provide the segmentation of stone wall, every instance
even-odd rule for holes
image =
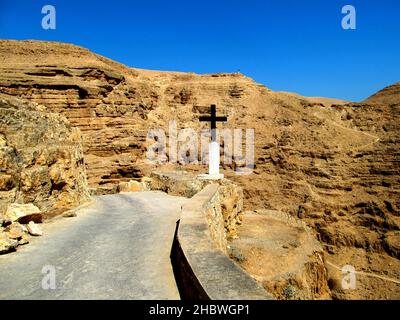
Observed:
[[[211,235],[216,244],[222,251],[226,252],[227,243],[226,242],[227,239],[236,237],[236,227],[238,223],[241,223],[243,206],[243,189],[228,179],[216,180],[208,180],[200,179],[194,174],[182,170],[176,171],[173,170],[169,171],[157,171],[151,173],[150,185],[152,190],[159,190],[172,195],[182,196],[190,198],[195,195],[198,197],[202,189],[211,183],[215,183],[219,185],[218,190],[210,199],[205,200],[204,204],[205,208],[205,216],[208,222]]]
[[[226,256],[227,245],[224,219],[222,215],[222,202],[225,200],[220,192],[220,188],[225,188],[216,184],[210,184],[192,198],[183,207],[180,221],[177,228],[171,256],[178,285],[182,299],[186,300],[207,299],[219,300],[224,299],[230,300],[265,299],[272,299],[271,295],[266,291],[252,278]]]
[[[210,198],[204,200],[203,207],[203,211],[208,224],[211,237],[220,250],[227,254],[228,254],[227,246],[228,248],[227,238],[231,237],[236,235],[236,225],[240,219],[240,215],[243,206],[242,189],[229,181],[222,181],[217,190]]]

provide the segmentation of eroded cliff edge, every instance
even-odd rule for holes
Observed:
[[[168,129],[168,120],[177,120],[179,127],[191,127],[199,129],[198,115],[205,112],[204,107],[214,102],[221,113],[228,116],[227,128],[254,128],[256,168],[251,176],[236,176],[229,165],[222,170],[226,176],[244,187],[246,209],[268,209],[279,210],[301,218],[317,231],[326,251],[337,264],[352,263],[357,270],[380,272],[399,279],[400,217],[399,118],[400,100],[398,84],[387,88],[361,103],[354,103],[316,98],[308,98],[284,92],[274,92],[240,74],[199,75],[187,73],[149,71],[129,68],[79,47],[67,44],[35,41],[0,41],[0,92],[20,97],[46,106],[49,111],[61,114],[82,131],[84,159],[86,163],[89,185],[93,188],[113,189],[118,182],[139,179],[155,169],[144,161],[146,148],[145,139],[148,127]],[[359,298],[399,296],[399,288],[369,277],[361,284],[364,294]],[[185,168],[194,171],[204,170],[197,166]],[[388,287],[388,291],[382,292],[381,287]]]

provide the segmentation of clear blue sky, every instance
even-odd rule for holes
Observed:
[[[198,73],[229,72],[241,72],[272,89],[289,91],[311,96],[326,96],[356,101],[361,100],[387,85],[400,81],[400,0],[350,0],[346,1],[328,0],[248,0],[180,1],[168,0],[115,1],[0,0],[0,39],[35,39],[68,42],[83,46],[95,52],[133,67],[162,70],[192,71]],[[41,7],[47,4],[54,5],[57,11],[57,30],[42,30],[41,25]],[[357,30],[343,30],[341,26],[341,7],[347,4],[355,6],[357,13]]]

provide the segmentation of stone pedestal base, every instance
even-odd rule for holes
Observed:
[[[201,174],[196,177],[200,180],[221,180],[225,177],[224,176],[223,174]]]

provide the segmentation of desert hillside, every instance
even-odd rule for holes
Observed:
[[[393,104],[398,104],[400,100],[400,82],[398,82],[383,89],[374,94],[367,99],[366,98],[365,103],[372,103]]]
[[[201,75],[190,73],[148,71],[127,67],[74,45],[48,42],[0,40],[0,93],[15,96],[45,106],[49,112],[58,113],[66,117],[72,126],[79,128],[83,135],[83,150],[89,184],[93,192],[112,192],[119,182],[138,179],[150,173],[155,167],[146,162],[146,135],[149,128],[164,128],[167,132],[169,120],[176,120],[180,128],[193,127],[199,130],[207,125],[198,121],[198,116],[207,111],[206,105],[216,104],[218,113],[227,115],[228,122],[218,126],[222,128],[255,128],[255,155],[256,167],[253,174],[246,176],[235,175],[232,166],[224,166],[224,174],[244,187],[247,209],[275,209],[284,211],[303,219],[315,230],[324,246],[329,260],[337,264],[352,264],[359,270],[382,274],[400,280],[400,153],[399,148],[400,130],[400,83],[381,90],[362,103],[352,103],[328,98],[309,98],[285,92],[274,92],[241,74],[219,74]],[[358,296],[338,291],[337,298],[400,298],[400,290],[398,285],[372,277],[360,280],[363,287]],[[187,170],[204,171],[204,167],[188,166]]]

